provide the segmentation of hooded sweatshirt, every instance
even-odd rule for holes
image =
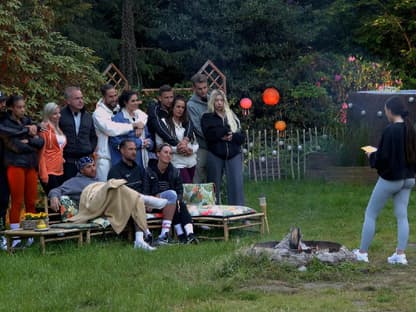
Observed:
[[[201,118],[203,114],[207,112],[208,108],[207,102],[202,101],[200,97],[195,94],[193,94],[187,104],[187,108],[189,117],[194,127],[194,132],[196,136],[199,146],[199,148],[207,149],[207,145],[201,126]]]

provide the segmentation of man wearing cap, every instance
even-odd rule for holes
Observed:
[[[109,215],[118,222],[121,219],[119,218],[123,212],[126,217],[126,212],[130,213],[135,222],[136,236],[134,247],[150,251],[156,249],[148,244],[144,238],[144,233],[148,233],[146,217],[143,200],[141,206],[138,202],[139,197],[136,192],[132,190],[128,187],[123,185],[126,181],[120,180],[114,183],[115,179],[107,182],[100,182],[96,177],[96,168],[94,160],[89,157],[83,157],[78,160],[77,165],[79,169],[79,173],[75,177],[71,178],[58,187],[51,190],[48,195],[51,205],[51,209],[58,211],[60,207],[60,197],[65,195],[71,198],[80,208],[79,214],[68,220],[70,221],[81,222],[85,220],[85,222],[89,220],[89,213],[93,213],[97,204],[93,202],[95,198],[109,195],[105,201],[106,206],[98,207],[103,212],[110,210]],[[112,194],[116,197],[124,198],[129,200],[129,207],[116,207],[111,201]],[[92,197],[88,196],[88,203],[89,207],[83,212],[82,191],[92,192],[86,194],[96,194]],[[117,189],[117,193],[103,193],[107,185],[109,189]],[[92,187],[102,188],[103,192],[92,190],[88,189]]]
[[[96,167],[93,159],[87,156],[79,159],[78,163],[79,173],[74,177],[66,181],[60,186],[51,190],[48,195],[50,202],[50,208],[55,211],[59,211],[60,203],[59,198],[64,195],[71,197],[70,198],[78,204],[80,199],[81,194],[84,188],[89,185],[99,181],[96,177]]]

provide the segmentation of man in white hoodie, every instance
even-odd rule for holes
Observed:
[[[99,181],[107,181],[107,176],[111,166],[111,156],[109,148],[108,139],[109,136],[116,136],[126,134],[130,131],[136,128],[145,126],[140,122],[136,122],[131,124],[114,122],[111,118],[119,111],[117,90],[110,84],[106,84],[101,87],[102,98],[99,101],[93,114],[93,120],[98,139],[96,153],[97,158],[96,161],[97,173],[96,175]]]

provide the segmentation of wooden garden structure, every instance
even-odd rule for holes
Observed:
[[[208,79],[208,87],[211,89],[219,89],[226,93],[226,77],[215,65],[211,60],[207,60],[203,66],[199,69],[197,73],[201,73],[206,75]],[[123,73],[112,63],[106,67],[103,73],[106,79],[106,83],[112,84],[119,90],[125,90],[130,89],[130,85],[127,79]],[[156,93],[160,89],[154,88],[145,88],[140,91],[145,95],[147,95]],[[181,93],[182,90],[188,92],[192,91],[192,88],[175,88],[175,91]]]

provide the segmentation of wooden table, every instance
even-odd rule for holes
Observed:
[[[26,238],[31,237],[40,239],[41,252],[45,255],[46,242],[53,241],[58,241],[72,239],[78,239],[78,245],[81,246],[83,245],[83,229],[75,228],[67,229],[51,228],[46,231],[24,230],[23,229],[9,230],[4,231],[3,234],[7,240],[7,251],[11,254],[13,250],[12,245],[12,240],[15,238]]]

